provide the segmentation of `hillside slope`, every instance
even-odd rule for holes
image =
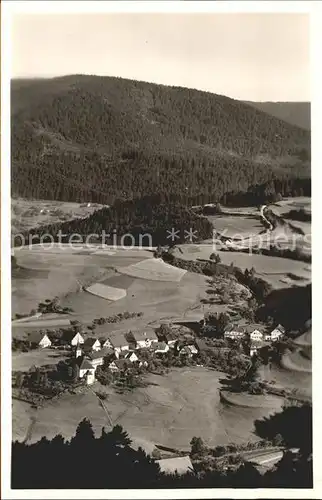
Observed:
[[[306,130],[311,130],[311,106],[309,102],[255,102],[247,101],[246,103],[252,106],[261,111],[263,111],[286,122],[297,126],[302,128]]]
[[[158,193],[166,198],[170,196],[183,203],[197,204],[220,198],[227,192],[245,191],[250,186],[278,178],[309,176],[310,164],[310,134],[306,131],[288,124],[239,101],[209,93],[117,78],[76,75],[44,80],[20,80],[12,82],[12,193],[17,196],[74,201],[91,201],[110,204],[117,199],[130,199]]]
[[[191,240],[202,240],[212,237],[213,226],[206,218],[195,214],[192,210],[177,204],[163,204],[160,195],[149,197],[143,197],[139,199],[125,202],[116,202],[112,207],[105,207],[84,218],[73,219],[69,221],[56,223],[36,228],[30,230],[30,234],[36,235],[32,242],[37,243],[42,236],[50,234],[55,241],[59,241],[59,234],[64,235],[61,241],[70,242],[70,236],[77,234],[83,236],[86,242],[86,236],[91,235],[90,243],[97,242],[109,245],[113,244],[149,246],[155,246],[159,244],[166,245],[173,243],[181,243],[187,240],[191,231]],[[170,237],[172,229],[176,232],[174,238]],[[123,239],[124,235],[131,235]],[[29,240],[26,233],[26,242]]]

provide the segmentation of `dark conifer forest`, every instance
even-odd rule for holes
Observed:
[[[83,202],[88,201],[111,204],[118,200],[129,200],[157,194],[166,202],[172,199],[183,205],[195,205],[224,200],[228,193],[231,198],[239,193],[244,193],[258,185],[270,186],[277,183],[280,194],[307,194],[310,175],[310,132],[285,122],[242,102],[218,95],[185,88],[171,87],[110,77],[76,75],[50,79],[12,81],[12,195],[30,198]]]

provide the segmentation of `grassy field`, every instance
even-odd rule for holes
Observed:
[[[16,233],[40,226],[81,217],[85,217],[90,215],[96,210],[103,208],[103,205],[95,204],[90,204],[90,207],[85,204],[63,202],[47,200],[33,200],[18,198],[13,198],[11,201],[11,212],[12,232]]]
[[[291,210],[297,210],[303,208],[306,212],[311,212],[311,197],[296,197],[292,198],[286,198],[279,202],[273,204],[268,207],[281,216]]]
[[[240,239],[248,237],[252,235],[257,234],[263,230],[263,225],[260,223],[259,219],[254,216],[246,215],[242,216],[226,215],[220,215],[216,216],[210,216],[206,217],[212,222],[214,228],[217,232],[222,233],[224,237]]]
[[[66,358],[66,353],[58,350],[48,349],[36,349],[25,353],[21,352],[12,352],[12,370],[28,371],[32,366],[37,366],[53,364],[57,364],[61,360]]]
[[[16,253],[17,263],[23,268],[24,272],[13,276],[12,283],[12,314],[19,313],[29,313],[31,309],[37,308],[39,301],[56,296],[63,297],[79,290],[81,285],[86,287],[115,275],[113,269],[119,266],[128,266],[152,256],[152,254],[144,250],[140,252],[135,250],[133,252],[120,250],[113,252],[101,250],[100,255],[95,255],[97,245],[83,253],[79,249],[62,246],[60,249],[57,245],[52,248],[49,246],[44,248],[34,245],[31,250],[27,247],[19,249]]]
[[[284,369],[281,367],[273,365],[271,368],[267,366],[263,366],[260,368],[260,372],[262,379],[269,382],[274,381],[277,386],[281,386],[294,391],[299,395],[310,396],[312,395],[312,373],[308,372],[301,372],[296,370],[288,369]]]
[[[268,408],[242,408],[226,406],[220,401],[218,388],[220,384],[219,380],[224,374],[202,368],[176,369],[164,376],[150,375],[149,380],[152,385],[122,394],[117,394],[111,388],[107,388],[108,398],[105,403],[114,424],[121,424],[137,442],[146,443],[152,449],[155,443],[188,451],[190,441],[193,436],[200,436],[210,445],[226,444],[230,442],[243,442],[259,439],[253,433],[253,421],[279,409],[279,405]],[[69,438],[75,431],[75,427],[82,418],[87,417],[92,421],[95,431],[99,433],[102,426],[109,426],[107,417],[92,392],[88,390],[86,394],[64,396],[58,401],[38,410],[32,433],[32,442],[44,435],[51,437],[58,433]],[[14,439],[25,435],[24,428],[29,425],[28,413],[21,411],[21,421],[16,413],[14,428]]]
[[[199,245],[181,245],[180,250],[176,250],[175,255],[180,258],[187,260],[208,259],[210,255],[213,251],[220,256],[222,263],[228,265],[232,263],[243,270],[254,267],[257,275],[263,278],[275,288],[283,288],[294,285],[307,285],[311,280],[311,265],[303,262],[290,259],[237,252],[214,251],[212,245],[201,244]]]

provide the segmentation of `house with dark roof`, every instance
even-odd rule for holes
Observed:
[[[50,347],[52,343],[50,339],[46,333],[38,332],[31,332],[28,336],[28,340],[31,346],[35,348],[37,347],[40,348],[45,348]]]
[[[129,343],[124,334],[113,334],[115,335],[111,335],[110,340],[112,344],[112,346],[117,357],[122,353],[129,350]]]
[[[114,356],[114,352],[113,349],[105,348],[102,349],[98,351],[94,351],[88,354],[87,356],[93,367],[101,366],[104,364],[104,360],[107,356],[107,358]]]
[[[153,344],[152,348],[154,354],[162,354],[167,353],[170,349],[169,345],[165,342],[164,341],[160,341],[158,342]]]
[[[83,378],[86,377],[86,381],[87,385],[92,385],[95,381],[95,367],[93,367],[89,360],[85,358],[84,358],[76,365],[78,366],[78,370],[79,378]]]
[[[158,339],[153,329],[150,328],[143,331],[131,331],[126,334],[126,337],[129,342],[129,343],[134,345],[136,349],[147,347],[151,347],[153,344],[158,342]]]
[[[139,359],[135,352],[131,350],[130,350],[125,353],[124,359],[126,359],[130,361],[132,363],[139,361]]]
[[[132,364],[130,360],[122,358],[124,359],[117,359],[113,361],[109,364],[109,369],[113,372],[118,372],[124,370],[125,370],[131,366]]]
[[[100,337],[100,341],[102,349],[103,348],[113,348],[113,345],[110,339],[108,338]]]
[[[174,347],[178,339],[178,335],[173,331],[170,329],[166,330],[168,331],[161,332],[163,333],[158,332],[158,337],[159,341],[164,342],[170,347]]]
[[[189,357],[191,357],[197,354],[198,354],[199,351],[195,344],[189,344],[181,347],[181,349],[179,349],[179,354],[181,355],[185,355]]]
[[[96,338],[92,337],[88,338],[87,338],[83,346],[85,352],[99,351],[101,349],[101,345],[100,341]]]
[[[270,340],[274,342],[282,338],[285,333],[285,328],[281,325],[279,324],[274,328],[270,334]]]
[[[66,343],[71,346],[76,346],[79,344],[84,344],[84,339],[80,333],[79,332],[75,333],[74,331],[65,331],[62,336],[62,341]]]

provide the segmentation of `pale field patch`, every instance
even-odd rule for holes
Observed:
[[[206,216],[213,225],[214,229],[218,232],[223,234],[224,237],[233,238],[238,238],[236,239],[245,238],[260,233],[264,228],[259,219],[257,219],[253,216],[247,216],[220,215],[216,216]]]
[[[161,259],[147,259],[136,264],[126,267],[119,268],[118,271],[127,275],[142,279],[149,280],[176,282],[180,281],[186,272],[185,270],[179,269],[166,263]]]
[[[114,301],[119,300],[125,297],[126,295],[126,290],[109,286],[99,283],[95,283],[86,289],[87,292],[107,300]]]

